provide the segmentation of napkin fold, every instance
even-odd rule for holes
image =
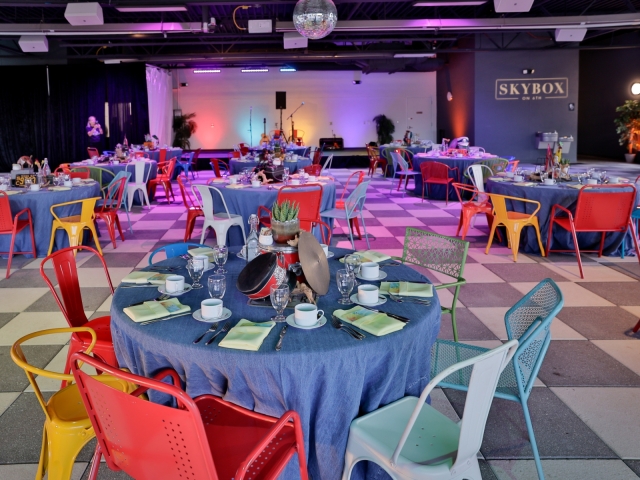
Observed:
[[[245,319],[241,319],[225,336],[220,342],[219,346],[225,348],[254,351],[258,351],[264,340],[269,334],[272,329],[275,325],[273,321],[258,323],[251,322]]]
[[[521,186],[534,186],[537,184],[534,182],[516,182],[512,185]]]
[[[48,188],[51,191],[66,191],[71,189],[71,187],[59,186],[53,186]],[[10,195],[10,192],[6,192],[9,193]]]
[[[240,189],[248,187],[246,186],[248,185],[238,184],[230,184],[226,186],[226,188],[235,189]]]
[[[192,249],[188,250],[188,254],[192,256],[192,257],[198,255],[206,255],[212,257],[214,253],[214,249],[207,247],[199,247]]]
[[[336,310],[332,313],[341,320],[347,323],[355,326],[375,336],[383,336],[402,329],[406,324],[387,316],[385,313],[377,313],[360,306],[356,306],[348,310]]]
[[[382,294],[390,294],[402,296],[431,297],[433,296],[433,285],[428,283],[424,284],[422,283],[418,283],[399,281],[401,282],[382,282],[378,291]]]
[[[124,313],[133,321],[137,323],[162,318],[171,315],[190,312],[191,308],[187,305],[182,305],[176,297],[162,301],[151,301],[145,302],[141,305],[129,307],[123,309]]]
[[[156,285],[164,285],[167,277],[171,274],[163,274],[155,272],[141,271],[135,271],[130,273],[122,279],[121,283],[141,284],[150,283]]]
[[[377,263],[389,260],[391,259],[391,256],[383,253],[372,250],[367,250],[365,251],[359,251],[355,252],[366,262],[377,262]],[[344,258],[340,258],[340,262],[344,263]]]
[[[495,182],[503,182],[507,181],[507,179],[502,177],[490,177],[489,179]]]
[[[565,184],[566,186],[577,189],[581,189],[584,185],[578,184]]]

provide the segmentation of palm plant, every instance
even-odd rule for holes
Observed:
[[[395,126],[392,120],[387,117],[383,114],[380,114],[373,118],[373,121],[376,122],[376,131],[378,138],[379,145],[387,144],[392,142],[394,136],[392,136],[395,131]]]
[[[196,113],[190,113],[188,114],[180,115],[174,117],[172,127],[175,133],[175,136],[173,142],[173,147],[177,147],[186,150],[190,149],[190,137],[197,129],[197,124],[193,119],[196,115]]]
[[[640,140],[640,101],[636,100],[627,100],[624,104],[616,108],[618,116],[614,121],[616,127],[616,131],[620,136],[619,141],[620,145],[627,145],[629,155],[633,154],[633,150],[637,150],[637,146]]]

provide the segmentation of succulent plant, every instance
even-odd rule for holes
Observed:
[[[286,200],[279,204],[275,202],[272,207],[272,219],[279,222],[285,222],[294,220],[298,218],[299,210],[299,205],[297,202],[293,202]]]

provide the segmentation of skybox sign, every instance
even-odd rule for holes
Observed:
[[[541,78],[537,79],[496,79],[495,96],[496,100],[540,100],[564,98],[568,98],[568,78]]]

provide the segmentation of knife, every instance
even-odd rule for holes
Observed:
[[[410,319],[406,317],[399,315],[374,309],[368,307],[364,307],[364,308],[373,312],[380,313],[382,313],[388,316],[404,323],[409,323]]]
[[[275,349],[276,351],[280,351],[282,347],[282,345],[283,339],[287,331],[288,325],[285,325],[281,331],[280,334],[279,339],[276,345]]]

